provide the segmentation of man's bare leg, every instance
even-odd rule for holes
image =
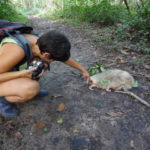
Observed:
[[[0,97],[4,97],[10,102],[23,102],[27,101],[31,99],[35,96],[36,96],[39,91],[40,87],[38,82],[34,80],[32,80],[28,78],[20,78],[16,79],[5,82],[0,83]]]

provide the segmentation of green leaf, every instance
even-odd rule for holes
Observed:
[[[98,81],[102,84],[108,83],[110,81],[108,80],[105,79]]]
[[[95,69],[95,74],[101,72],[97,69]]]
[[[126,121],[122,121],[122,124],[128,124],[130,122]]]
[[[139,85],[137,81],[135,81],[132,85],[132,87],[138,87]]]
[[[88,69],[89,74],[91,74],[92,69]]]
[[[95,69],[92,69],[91,73],[93,76],[96,72]]]
[[[103,72],[107,70],[102,66],[101,65],[100,70]]]
[[[100,64],[96,63],[94,66],[98,68],[98,67],[102,66]]]
[[[63,119],[61,119],[57,120],[58,125],[59,124],[62,124],[63,123]]]
[[[96,105],[99,105],[97,106],[102,105],[102,102],[98,102],[100,101],[96,102]]]
[[[75,129],[74,128],[73,133],[79,133],[81,131],[77,129]]]
[[[43,130],[45,131],[43,132],[47,132],[48,130],[48,128],[46,126]]]

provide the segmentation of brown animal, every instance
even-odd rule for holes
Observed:
[[[90,77],[89,81],[88,79],[89,89],[92,90],[93,90],[94,87],[104,89],[107,91],[111,91],[111,89],[115,91],[116,92],[124,93],[129,95],[135,98],[142,103],[149,107],[150,107],[150,104],[136,95],[132,92],[128,91],[128,89],[131,89],[133,84],[135,81],[131,74],[130,74],[126,71],[121,70],[117,69],[111,69],[113,70],[108,70],[101,73],[96,74]],[[122,90],[124,91],[121,91]]]

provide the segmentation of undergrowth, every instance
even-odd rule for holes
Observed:
[[[13,21],[17,21],[21,22],[26,23],[28,19],[27,18],[27,17],[20,13],[15,10],[15,7],[13,3],[9,0],[0,0],[0,11],[1,19]]]

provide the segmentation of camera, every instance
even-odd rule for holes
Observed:
[[[28,69],[30,69],[34,67],[36,67],[36,70],[32,72],[32,79],[35,80],[39,80],[38,74],[39,75],[44,69],[44,71],[48,69],[49,71],[50,69],[50,67],[48,62],[42,61],[38,61],[34,60],[28,67]]]

